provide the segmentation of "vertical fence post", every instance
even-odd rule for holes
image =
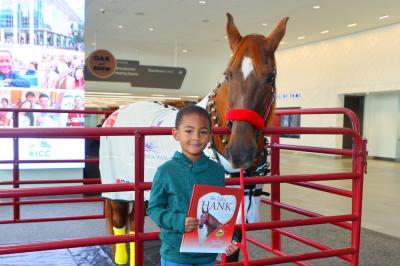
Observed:
[[[20,175],[19,168],[19,138],[14,136],[13,141],[13,180],[12,184],[14,189],[19,188]],[[13,201],[13,221],[16,222],[20,220],[20,198],[14,196]],[[19,120],[19,112],[17,111],[13,111],[13,128],[18,128]]]
[[[135,237],[136,237],[144,232],[144,192],[141,188],[141,186],[144,181],[144,163],[145,159],[144,148],[144,144],[145,136],[140,133],[139,130],[135,130],[135,192],[134,215],[135,233]],[[137,239],[135,242],[135,265],[143,265],[144,261],[143,262],[144,245],[143,240]]]
[[[281,217],[280,212],[280,208],[275,203],[280,203],[280,183],[271,183],[271,221],[280,221]],[[280,149],[275,148],[271,148],[271,175],[280,175]],[[276,230],[272,228],[272,246],[273,250],[281,251],[281,240],[280,233]],[[274,134],[271,137],[271,145],[275,144],[279,144],[280,140],[280,135]],[[273,126],[278,127],[280,126],[280,115],[275,115],[273,121]]]
[[[352,233],[351,237],[352,247],[357,251],[352,256],[351,265],[355,266],[359,265],[360,240],[361,228],[362,205],[363,185],[364,168],[366,157],[366,144],[361,140],[356,140],[353,136],[352,165],[352,172],[358,175],[353,179],[352,184],[353,197],[352,195],[352,214],[357,215],[357,219],[352,222]]]

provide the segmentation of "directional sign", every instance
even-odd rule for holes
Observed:
[[[145,65],[140,65],[139,61],[117,60],[117,64],[116,69],[112,75],[105,78],[97,77],[85,68],[85,80],[92,81],[128,82],[131,83],[131,86],[136,87],[162,88],[171,89],[180,89],[186,73],[186,69],[178,67],[151,66]]]

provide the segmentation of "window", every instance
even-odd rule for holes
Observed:
[[[288,115],[281,115],[280,118],[280,126],[283,127],[300,127],[301,123],[300,117],[302,117],[298,114],[292,114]],[[282,134],[281,137],[288,138],[295,138],[299,139],[300,138],[300,134]],[[284,110],[291,109],[300,109],[300,107],[292,107],[290,108],[277,108],[278,110],[281,109],[286,109]]]

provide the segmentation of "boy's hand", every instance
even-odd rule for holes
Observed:
[[[232,241],[228,247],[226,248],[225,252],[227,256],[230,256],[237,252],[237,250],[240,248],[237,246],[237,242],[233,240]]]
[[[198,219],[196,218],[190,217],[186,217],[185,220],[185,232],[190,232],[194,230],[198,227],[199,223]]]

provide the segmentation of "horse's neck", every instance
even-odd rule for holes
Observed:
[[[213,231],[222,225],[222,223],[221,223],[213,216],[209,214],[208,223],[207,230],[208,228],[209,233]]]
[[[226,118],[225,120],[225,115],[228,110],[228,94],[227,87],[225,82],[224,82],[210,95],[208,104],[207,109],[211,115],[212,121],[212,127],[227,127]],[[218,153],[222,155],[226,158],[225,146],[229,141],[229,135],[213,135],[212,139],[214,148]]]

